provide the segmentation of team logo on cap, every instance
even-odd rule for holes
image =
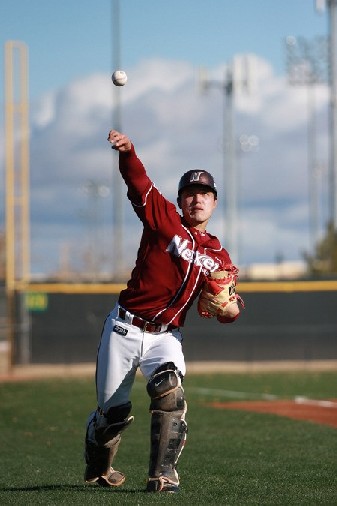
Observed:
[[[200,171],[196,172],[192,172],[191,176],[190,177],[190,182],[199,182],[200,178],[200,175],[203,173]]]

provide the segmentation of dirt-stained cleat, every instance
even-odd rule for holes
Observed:
[[[115,470],[111,467],[108,471],[101,475],[99,473],[96,467],[91,466],[87,464],[84,476],[84,481],[87,483],[95,483],[103,487],[117,487],[123,484],[126,478],[124,474],[119,471]]]
[[[179,492],[179,488],[178,483],[175,483],[172,481],[163,476],[158,477],[160,478],[149,478],[147,484],[146,491],[149,492],[158,492],[177,493]]]
[[[101,476],[97,479],[97,484],[103,487],[118,487],[122,485],[125,481],[125,475],[119,471],[115,470],[111,467],[109,472],[105,475]]]

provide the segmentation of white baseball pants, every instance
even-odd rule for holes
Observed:
[[[182,337],[179,329],[160,333],[153,333],[145,332],[139,328],[125,321],[118,316],[118,303],[113,310],[106,318],[103,329],[97,357],[96,379],[97,399],[98,405],[105,413],[110,407],[120,405],[129,401],[130,394],[138,367],[147,380],[161,364],[172,361],[184,376],[186,371],[185,361],[182,349]]]

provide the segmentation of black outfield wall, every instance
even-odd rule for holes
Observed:
[[[314,360],[337,359],[337,290],[310,291],[275,291],[267,292],[257,291],[240,292],[244,298],[246,307],[242,312],[240,317],[234,324],[220,324],[214,319],[204,319],[198,316],[195,305],[188,315],[183,331],[185,356],[187,361],[245,361],[298,360]],[[16,319],[14,345],[14,360],[15,364],[26,363],[78,363],[94,361],[104,319],[116,302],[118,294],[104,293],[54,293],[31,291],[24,293],[17,293],[16,302]]]

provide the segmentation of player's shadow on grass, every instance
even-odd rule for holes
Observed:
[[[128,494],[134,494],[139,493],[146,492],[145,488],[133,489],[128,489],[108,487],[103,487],[88,485],[72,485],[38,485],[26,487],[0,487],[0,492],[29,492],[56,491],[68,491],[75,490],[80,492],[82,491],[87,494],[89,491],[95,494],[98,494],[103,492]]]

